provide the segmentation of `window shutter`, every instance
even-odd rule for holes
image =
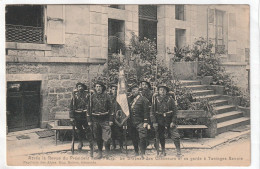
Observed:
[[[157,21],[157,6],[155,5],[139,5],[139,18],[144,19],[152,20]]]
[[[236,14],[234,13],[229,13],[228,16],[228,54],[236,54],[236,42],[237,44],[236,39]]]
[[[64,44],[65,42],[65,21],[64,23],[65,15],[65,6],[63,5],[47,5],[46,15],[47,19],[46,33],[47,37],[47,43],[50,44]]]
[[[212,49],[212,52],[215,53],[215,48],[214,48],[216,43],[215,44],[216,40],[216,9],[210,9],[209,7],[208,12],[208,23],[207,21],[208,25],[208,38],[212,43],[214,46]]]

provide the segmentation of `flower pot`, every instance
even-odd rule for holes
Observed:
[[[208,119],[208,125],[207,123],[208,130],[207,128],[205,134],[206,136],[207,137],[211,138],[215,138],[215,137],[217,134],[217,120],[215,116],[212,117]]]
[[[204,85],[209,85],[213,83],[213,77],[211,76],[203,76],[205,77],[201,77],[200,81],[201,79],[201,84]]]
[[[198,72],[198,62],[196,61],[192,61],[194,62],[174,62],[172,65],[172,72],[174,72],[174,74],[179,78],[177,79],[184,80],[195,80],[197,76]]]
[[[237,105],[235,106],[239,105],[240,101],[241,103],[241,96],[232,96],[225,95],[221,96],[221,98],[228,101],[228,104]]]
[[[243,112],[243,116],[246,117],[250,117],[250,107],[247,107],[237,106],[237,110]]]
[[[214,90],[215,95],[216,94],[223,95],[224,93],[224,86],[218,85],[210,85],[206,87],[208,88],[206,89],[210,90]]]

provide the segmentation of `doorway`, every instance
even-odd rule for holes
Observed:
[[[41,82],[39,81],[24,81],[20,82],[8,82],[7,85],[7,120],[8,132],[17,131],[35,128],[38,128],[40,124],[40,92]]]

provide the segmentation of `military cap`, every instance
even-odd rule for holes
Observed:
[[[151,89],[151,85],[150,82],[144,79],[142,79],[139,84],[142,84],[140,83],[144,82],[148,85],[149,89]]]
[[[129,93],[130,92],[131,92],[133,88],[138,88],[140,87],[136,84],[134,84],[132,85],[128,88]]]
[[[117,88],[118,87],[117,84],[110,84],[110,88],[115,87]]]
[[[76,84],[76,86],[77,88],[80,84],[83,88],[83,90],[87,90],[87,86],[83,83],[79,82]]]
[[[163,83],[163,84],[158,85],[157,88],[159,91],[159,88],[165,88],[168,93],[169,91],[169,87],[167,87],[167,85]]]
[[[98,83],[101,87],[102,86],[103,91],[107,90],[106,89],[106,88],[105,84],[101,81],[97,81],[97,83],[96,81],[94,85],[95,87]]]

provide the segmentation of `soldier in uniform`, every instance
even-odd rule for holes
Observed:
[[[117,122],[119,122],[120,124],[121,120],[120,118],[121,114],[120,105],[118,104],[116,100],[117,94],[117,86],[116,84],[112,84],[110,88],[111,88],[111,95],[110,93],[112,108],[114,116],[114,122],[112,126],[111,125],[112,135],[112,145],[114,150],[116,149],[116,145],[115,141],[118,140],[119,142],[120,150],[122,153],[123,147],[123,137],[124,139],[123,132],[123,127],[118,125]]]
[[[151,108],[153,93],[154,92],[150,89],[152,88],[150,83],[146,80],[144,79],[140,82],[141,90],[141,95],[145,97],[149,102],[149,109]],[[149,142],[150,139],[153,138],[154,134],[154,129],[150,130],[147,131],[147,137],[146,144],[148,147],[150,143]],[[149,119],[148,125],[148,129],[150,129],[151,122]]]
[[[149,119],[149,103],[147,99],[141,95],[139,93],[139,89],[137,85],[133,85],[130,89],[131,91],[131,95],[129,98],[130,113],[129,126],[130,133],[134,147],[135,153],[135,155],[139,155],[139,148],[141,151],[141,157],[144,158],[146,148],[147,130],[148,123]]]
[[[144,80],[143,80],[140,82],[141,86],[141,92],[143,96],[147,98],[151,106],[152,100],[152,98],[153,94],[151,89],[151,85],[148,81]]]
[[[90,103],[88,107],[88,111],[87,120],[89,125],[93,125],[93,131],[94,137],[97,142],[98,150],[98,154],[96,157],[97,159],[101,159],[102,157],[103,142],[104,142],[105,148],[107,155],[109,155],[111,139],[111,127],[113,123],[113,116],[111,108],[110,96],[105,92],[106,88],[104,84],[101,82],[96,82],[94,86],[95,86],[95,93],[91,96]]]
[[[86,85],[85,85],[82,83],[77,83],[76,86],[76,90],[73,91],[73,97],[71,101],[70,108],[70,113],[69,113],[72,124],[76,126],[77,130],[77,134],[79,139],[79,142],[78,149],[81,150],[83,146],[83,139],[86,135],[90,143],[91,156],[93,156],[93,142],[92,133],[89,126],[88,126],[86,117],[87,113],[88,96],[86,91],[87,89]]]
[[[181,155],[180,142],[180,136],[177,129],[177,106],[176,108],[175,102],[172,96],[168,94],[169,90],[169,88],[165,85],[163,84],[158,86],[158,94],[160,95],[155,95],[152,107],[151,114],[151,118],[152,124],[159,137],[160,138],[156,138],[159,139],[162,148],[162,152],[161,155],[165,156],[166,155],[165,150],[165,130],[169,130],[170,136],[171,134],[171,139],[173,140],[177,150],[177,155],[179,156]]]

